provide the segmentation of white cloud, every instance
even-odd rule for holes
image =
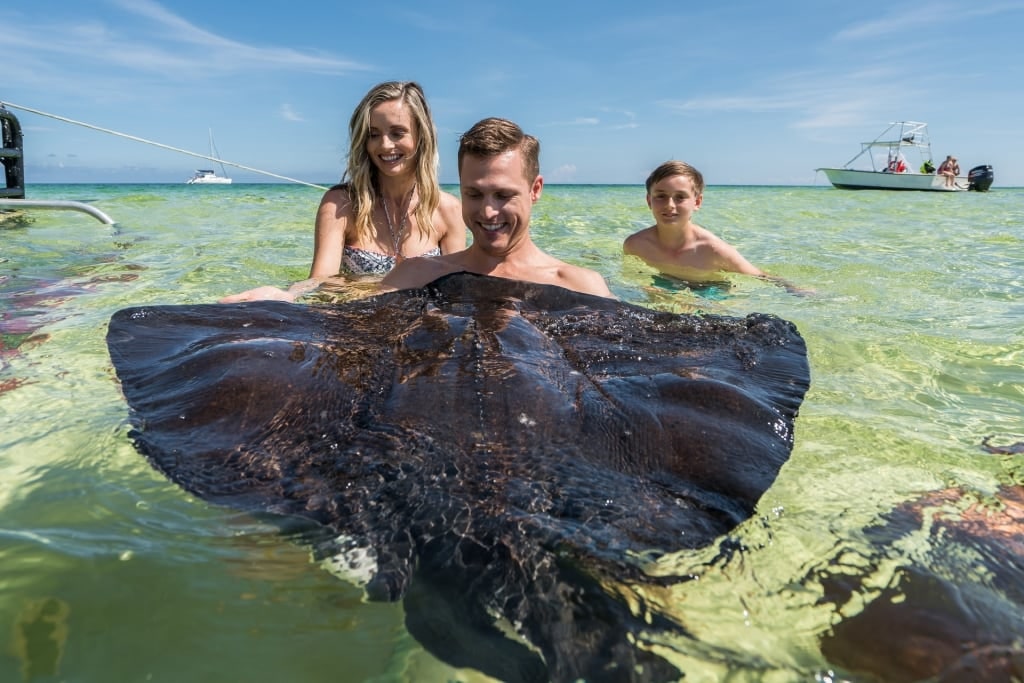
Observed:
[[[280,112],[281,116],[285,121],[300,122],[304,121],[303,117],[294,110],[290,104],[286,103],[281,105]]]
[[[860,40],[917,31],[928,26],[961,22],[973,17],[984,16],[1024,10],[1024,3],[1018,2],[997,3],[989,6],[956,2],[931,2],[891,13],[876,20],[854,24],[838,32],[835,37],[838,40]]]
[[[556,126],[592,126],[600,124],[600,119],[593,117],[578,117],[572,120],[559,121],[542,124],[543,127]]]
[[[6,26],[0,34],[0,46],[5,46],[21,61],[36,59],[45,64],[55,55],[72,58],[80,64],[116,66],[120,72],[153,72],[165,77],[219,74],[271,68],[334,74],[371,70],[369,65],[321,52],[303,51],[285,47],[251,45],[228,39],[195,26],[151,0],[117,0],[117,6],[147,21],[133,25],[130,31],[113,28],[96,19],[71,25],[60,17],[34,25]],[[61,36],[61,40],[41,39],[45,36]]]
[[[577,171],[576,165],[572,164],[563,164],[550,173],[544,173],[545,180],[550,183],[562,183],[571,181],[575,179]]]

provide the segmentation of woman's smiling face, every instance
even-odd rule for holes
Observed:
[[[368,136],[366,143],[366,150],[376,168],[383,174],[389,176],[397,176],[415,172],[415,157],[418,141],[416,124],[409,110],[401,100],[395,99],[377,105],[370,111]]]

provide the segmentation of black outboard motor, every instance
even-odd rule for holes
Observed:
[[[991,165],[980,165],[971,169],[968,174],[968,189],[981,192],[988,191],[994,180],[994,172]]]
[[[0,198],[25,199],[24,183],[23,137],[20,125],[16,117],[0,103],[0,161],[3,167],[5,184],[0,187]]]

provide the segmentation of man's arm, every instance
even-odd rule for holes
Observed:
[[[417,257],[404,260],[396,265],[379,283],[379,291],[389,291],[421,287],[444,275],[455,272],[456,268],[447,263],[443,257]]]

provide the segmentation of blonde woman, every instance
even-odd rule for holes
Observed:
[[[390,81],[375,86],[364,97],[353,113],[349,125],[350,147],[344,180],[324,193],[317,213],[313,261],[308,279],[291,285],[286,291],[269,285],[223,298],[222,303],[267,299],[291,301],[318,288],[324,280],[343,274],[382,277],[404,258],[449,254],[466,248],[466,232],[458,199],[441,190],[437,178],[438,158],[436,132],[423,91],[417,83]]]

